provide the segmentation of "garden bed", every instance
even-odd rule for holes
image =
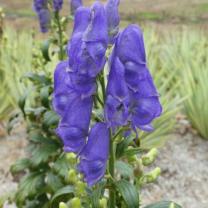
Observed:
[[[183,208],[208,208],[208,188],[207,190],[208,182],[208,142],[190,133],[188,133],[184,135],[176,134],[170,135],[170,139],[165,146],[161,150],[155,165],[160,166],[162,170],[162,174],[159,178],[156,184],[147,185],[142,191],[142,204],[146,205],[146,204],[164,199],[165,200],[170,199],[175,201],[182,205]],[[21,158],[24,154],[24,148],[26,143],[25,138],[25,132],[19,132],[16,136],[12,136],[0,139],[0,158],[1,162],[0,167],[0,196],[2,196],[6,193],[12,192],[17,188],[16,182],[12,182],[12,178],[9,172],[9,166],[14,163],[17,158]]]

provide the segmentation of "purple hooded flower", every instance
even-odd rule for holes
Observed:
[[[53,7],[55,11],[60,11],[62,9],[63,1],[64,0],[53,0]]]
[[[47,32],[50,25],[51,17],[50,18],[50,13],[47,6],[48,2],[47,0],[34,0],[33,5],[33,7],[38,16],[39,20],[40,28],[41,32],[45,33]]]
[[[71,9],[71,13],[72,15],[75,14],[77,9],[82,6],[82,0],[70,0]]]
[[[63,117],[61,120],[57,129],[57,133],[60,137],[62,140],[64,144],[64,150],[67,152],[72,152],[79,153],[82,149],[86,143],[86,138],[88,134],[89,127],[91,116],[93,100],[92,97],[87,97],[89,98],[82,99],[79,97],[71,101],[70,105],[67,105],[67,108]]]
[[[86,145],[80,154],[80,163],[78,166],[79,172],[83,173],[85,181],[87,182],[89,186],[93,185],[97,182],[104,176],[109,153],[109,131],[106,124],[104,123],[96,123],[92,128],[89,135],[87,144]]]
[[[110,72],[108,84],[107,89],[107,99],[105,109],[105,116],[107,121],[110,126],[115,126],[124,125],[128,122],[131,122],[133,128],[137,127],[143,130],[152,130],[151,123],[156,117],[160,116],[162,109],[159,100],[157,91],[155,87],[151,76],[146,64],[146,58],[144,45],[143,36],[142,32],[140,28],[134,25],[130,25],[120,34],[116,42],[113,54],[110,60]]]
[[[34,10],[38,13],[41,9],[47,8],[47,0],[34,0],[33,2],[33,6]]]
[[[77,74],[89,77],[95,78],[97,75],[103,68],[106,61],[105,57],[105,53],[107,48],[108,39],[107,30],[107,24],[105,11],[103,5],[99,2],[95,2],[91,8],[91,12],[90,21],[84,33],[77,33],[73,34],[69,47],[69,53],[70,57],[69,62],[71,72],[77,73]],[[81,24],[78,21],[77,24]],[[76,23],[75,26],[76,28]]]
[[[48,32],[48,28],[50,27],[50,23],[51,19],[49,10],[47,9],[41,9],[38,13],[40,28],[41,32],[44,33]]]
[[[119,31],[119,27],[120,19],[118,8],[120,1],[121,0],[108,0],[108,1],[105,6],[106,13],[107,17],[108,31],[109,39],[109,43],[112,44],[114,43],[117,35]]]

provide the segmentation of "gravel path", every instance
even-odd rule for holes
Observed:
[[[166,200],[170,199],[182,205],[183,208],[208,208],[208,141],[203,140],[195,135],[189,133],[183,136],[177,134],[170,137],[172,137],[166,145],[166,146],[161,149],[159,156],[156,162],[157,166],[161,167],[162,171],[162,174],[159,178],[156,184],[147,185],[144,189],[142,193],[143,204],[147,204],[150,202],[155,202],[161,200]]]
[[[192,134],[189,133],[184,136],[177,134],[171,135],[170,138],[165,147],[161,149],[159,156],[156,162],[156,166],[162,167],[162,174],[158,179],[157,183],[148,185],[143,189],[141,198],[144,205],[161,200],[173,200],[182,205],[183,208],[208,208],[208,142]],[[5,139],[0,139],[0,196],[6,196],[4,195],[16,189],[17,183],[12,182],[12,178],[9,172],[9,167],[17,158],[21,158],[24,154],[24,148],[26,144],[24,131]],[[12,208],[15,206],[6,206],[3,208]]]

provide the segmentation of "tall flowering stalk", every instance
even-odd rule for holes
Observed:
[[[78,171],[83,174],[85,180],[90,187],[102,180],[107,170],[109,174],[108,178],[109,194],[109,208],[116,208],[116,192],[112,188],[116,178],[115,171],[116,149],[118,139],[123,137],[123,135],[135,132],[135,146],[138,134],[138,130],[150,131],[154,130],[150,123],[156,118],[159,117],[162,111],[158,94],[147,66],[143,35],[141,29],[135,25],[131,25],[119,33],[119,15],[118,10],[119,0],[110,0],[104,5],[98,1],[93,4],[91,8],[84,7],[79,4],[76,9],[74,20],[74,26],[71,38],[68,43],[67,48],[68,59],[60,62],[57,66],[54,75],[54,88],[53,103],[54,109],[60,117],[59,125],[56,131],[63,142],[65,151],[75,153],[79,159]],[[103,70],[106,63],[106,49],[114,44],[112,53],[109,59],[109,71],[108,80],[104,75]],[[102,106],[100,115],[93,112]],[[100,85],[102,89],[102,94],[99,90]],[[106,86],[105,81],[108,81]]]

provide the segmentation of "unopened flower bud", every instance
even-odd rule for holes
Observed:
[[[138,159],[136,155],[132,155],[134,156],[129,156],[128,159],[128,163],[134,165],[134,164]]]
[[[59,208],[68,208],[67,204],[63,203],[65,202],[60,202],[59,204]]]
[[[81,208],[81,200],[78,198],[77,197],[73,198],[70,202],[70,204],[71,206],[69,207],[74,208]]]
[[[161,173],[161,169],[158,167],[156,168],[147,174],[142,177],[141,180],[141,184],[150,183],[154,182],[158,177]]]
[[[169,206],[169,208],[176,208],[175,204],[172,202],[171,203]]]
[[[139,177],[143,175],[143,167],[142,160],[141,159],[137,159],[136,162],[136,166],[134,170],[134,173],[135,177]]]
[[[105,198],[102,198],[102,200],[101,198],[99,202],[100,208],[107,208],[107,199]]]
[[[76,162],[76,155],[73,153],[67,153],[66,156],[67,161],[72,165],[74,165]]]
[[[158,154],[158,150],[156,148],[152,148],[146,155],[142,156],[142,162],[144,166],[147,166],[153,163],[155,160]]]
[[[68,183],[73,184],[77,183],[78,178],[77,180],[77,174],[75,170],[74,169],[70,169],[68,172],[67,181]]]
[[[75,191],[76,189],[76,193],[77,195],[81,195],[85,194],[86,185],[87,184],[81,181],[77,181]]]

